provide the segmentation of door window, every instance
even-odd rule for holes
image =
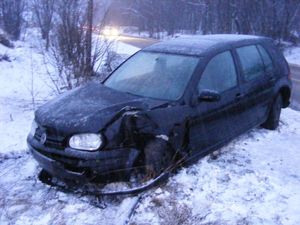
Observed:
[[[273,70],[273,63],[271,58],[265,49],[260,45],[258,45],[258,48],[261,54],[263,61],[263,62],[265,66],[265,71],[268,72],[272,72]]]
[[[237,84],[237,74],[234,62],[232,55],[229,50],[216,56],[210,61],[206,67],[205,71],[203,73],[200,81],[198,85],[198,91],[199,93],[204,90],[207,89],[217,91],[221,93],[236,86]]]
[[[238,55],[240,59],[241,64],[244,77],[246,81],[252,80],[263,75],[264,73],[264,65],[261,57],[256,46],[252,45],[251,46],[247,46],[239,48],[237,50]]]

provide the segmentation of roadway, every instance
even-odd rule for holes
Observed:
[[[293,85],[292,95],[291,104],[291,108],[295,109],[300,111],[300,65],[298,65],[290,64],[291,73],[291,77]],[[160,42],[157,40],[148,38],[144,38],[134,37],[122,35],[117,39],[124,43],[140,48],[144,48],[155,43]]]
[[[158,40],[149,38],[144,38],[129,36],[123,35],[118,37],[118,40],[126,44],[128,44],[136,47],[141,48],[141,49],[156,43],[159,42]]]

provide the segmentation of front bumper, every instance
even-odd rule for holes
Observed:
[[[130,172],[139,154],[138,149],[128,148],[117,149],[105,151],[106,150],[91,152],[81,151],[69,148],[62,150],[55,149],[47,147],[39,143],[36,139],[31,136],[28,136],[27,141],[28,146],[33,156],[38,162],[41,167],[53,176],[58,178],[65,179],[76,180],[82,182],[88,182],[96,176],[99,176],[119,172],[120,174],[124,172]]]

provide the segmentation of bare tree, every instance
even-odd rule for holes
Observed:
[[[94,4],[94,0],[56,0],[55,21],[55,26],[52,31],[50,37],[50,43],[49,54],[53,65],[55,65],[60,84],[54,84],[57,86],[63,86],[68,89],[71,89],[80,85],[92,79],[99,67],[99,61],[105,60],[105,56],[111,44],[108,42],[101,41],[97,35],[93,38],[94,23],[93,25]],[[51,79],[56,81],[58,79]]]
[[[81,9],[86,6],[83,1],[73,0],[59,0],[56,4],[57,7],[56,12],[56,25],[51,36],[51,46],[50,53],[55,63],[60,77],[64,76],[65,79],[61,79],[64,81],[66,88],[71,89],[75,86],[79,86],[80,80],[84,77],[88,77],[85,75],[86,67],[86,53],[87,55],[86,46],[86,11]]]
[[[87,24],[86,29],[86,33],[85,42],[86,44],[85,48],[86,52],[85,57],[86,57],[85,64],[85,74],[88,75],[92,75],[93,73],[92,54],[92,43],[93,25],[93,17],[94,5],[94,1],[92,0],[88,0],[87,7],[87,19],[86,24]]]
[[[46,42],[46,48],[48,51],[50,41],[49,37],[51,29],[52,29],[53,25],[53,19],[55,7],[55,0],[33,0],[33,9],[36,21],[41,31],[42,37]]]
[[[24,1],[22,0],[0,0],[0,18],[2,22],[1,26],[2,25],[4,29],[12,38],[16,40],[19,39],[21,32],[22,25],[23,19],[24,5]]]

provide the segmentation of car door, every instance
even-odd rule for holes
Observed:
[[[263,47],[259,45],[249,45],[247,46],[240,47],[236,49],[236,50],[241,70],[242,77],[241,88],[242,92],[241,101],[241,106],[246,114],[245,116],[248,128],[256,126],[262,123],[266,118],[272,97],[272,90],[274,83],[272,60],[268,56]]]
[[[194,108],[197,112],[197,116],[191,120],[189,136],[192,152],[195,154],[206,151],[218,145],[231,138],[238,133],[240,129],[238,107],[239,102],[237,97],[240,95],[238,73],[236,69],[236,65],[231,51],[226,51],[218,54],[210,60],[201,76],[197,89],[199,95],[204,90],[210,90],[217,91],[221,96],[220,101],[214,102],[199,102]]]

